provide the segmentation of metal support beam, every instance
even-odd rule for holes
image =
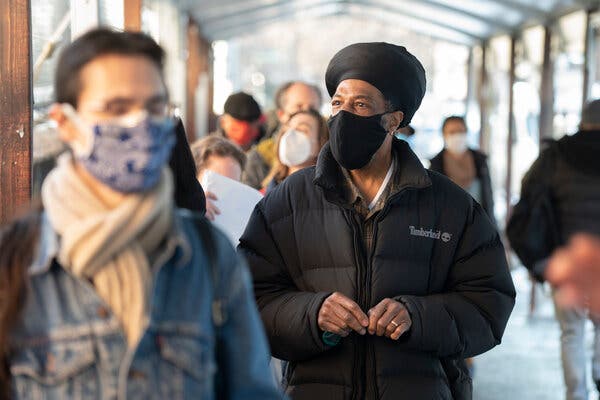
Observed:
[[[501,22],[496,19],[492,19],[463,9],[433,0],[420,0],[417,2],[424,4],[428,4],[436,7],[443,10],[456,13],[461,14],[466,17],[478,20],[497,30],[511,31],[515,28],[511,26]]]
[[[213,26],[203,26],[203,30],[206,34],[210,33],[211,39],[228,39],[246,33],[251,29],[253,31],[263,26],[289,18],[293,18],[300,10],[285,10],[273,15],[253,20],[240,21],[230,28],[224,27],[217,29]],[[310,6],[302,8],[301,12],[314,12],[317,17],[326,17],[336,15],[354,15],[358,13],[348,10],[341,11],[341,7],[345,4],[351,6],[359,7],[362,9],[375,9],[355,2],[344,1],[343,2],[337,2],[332,4],[328,2],[320,3],[316,3]],[[481,41],[480,37],[456,31],[456,29],[452,29],[457,35],[464,36],[464,40],[452,38],[420,31],[419,32],[426,35],[441,40],[462,45],[471,45],[475,42]],[[387,22],[391,20],[370,13],[368,16]],[[410,18],[405,12],[401,17]],[[429,22],[433,25],[440,26],[435,22]],[[361,12],[360,16],[365,16]]]
[[[515,77],[516,57],[515,58],[516,36],[511,37],[510,57],[509,100],[508,130],[507,149],[507,171],[505,187],[506,195],[506,215],[505,226],[508,221],[508,217],[511,213],[512,178],[513,174],[513,146],[515,134],[514,111],[514,91]]]
[[[488,103],[486,95],[488,86],[487,65],[487,50],[488,42],[482,44],[482,63],[480,79],[477,96],[478,98],[480,109],[480,148],[489,154],[489,143],[490,133],[487,121],[488,107]]]
[[[32,98],[31,33],[31,13],[29,0],[2,0],[0,4],[0,17],[3,22],[0,26],[0,223],[6,222],[22,209],[29,205],[31,193],[32,125]]]
[[[551,56],[552,46],[551,47],[552,35],[552,30],[551,26],[547,25],[544,28],[544,50],[541,81],[540,96],[540,110],[539,133],[540,146],[544,139],[553,136],[554,93],[553,72],[553,64]]]
[[[516,11],[530,18],[534,18],[542,20],[548,17],[548,14],[542,9],[522,2],[511,0],[493,0],[493,2],[497,4]]]

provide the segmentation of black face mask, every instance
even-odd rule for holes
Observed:
[[[330,132],[330,147],[335,160],[343,167],[349,170],[360,169],[367,165],[381,146],[386,138],[387,133],[381,124],[381,119],[384,114],[380,114],[367,117],[360,116],[343,110],[328,119],[328,124]]]

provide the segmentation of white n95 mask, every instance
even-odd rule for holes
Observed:
[[[279,158],[281,163],[289,167],[293,167],[301,165],[307,161],[308,161],[311,156],[311,140],[303,133],[294,129],[287,130],[281,138],[279,145]]]

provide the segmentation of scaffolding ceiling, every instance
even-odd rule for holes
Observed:
[[[416,32],[467,45],[472,45],[497,34],[509,33],[526,24],[545,23],[562,14],[580,9],[594,8],[600,6],[600,0],[187,0],[187,7],[201,27],[204,34],[209,40],[229,39],[246,33],[255,31],[267,25],[287,19],[320,18],[341,15],[378,20],[386,24],[394,24]]]

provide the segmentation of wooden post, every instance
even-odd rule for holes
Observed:
[[[141,22],[141,14],[142,0],[124,0],[124,26],[125,30],[134,31],[140,31],[142,23]]]
[[[590,27],[592,10],[588,9],[586,14],[586,18],[584,50],[583,92],[582,105],[582,111],[589,97],[590,93],[590,66],[591,46],[591,25]]]
[[[213,118],[212,106],[213,92],[213,67],[212,46],[210,42],[203,37],[200,29],[197,23],[190,19],[188,24],[187,37],[188,50],[186,88],[186,117],[185,124],[189,142],[192,143],[200,135],[206,134],[205,130],[211,130],[210,122]],[[196,103],[196,95],[201,76],[208,76],[208,89],[206,93],[206,98],[199,104]],[[206,118],[200,119],[197,114],[198,108],[204,104],[208,109],[204,111]],[[199,122],[205,121],[207,117],[209,119],[209,126],[200,126]]]
[[[478,95],[477,93],[480,109],[480,148],[489,154],[489,138],[490,134],[487,123],[487,111],[488,101],[486,93],[488,92],[488,82],[486,62],[488,42],[484,42],[481,47],[482,49],[482,60],[480,80],[478,87]]]
[[[28,206],[31,194],[32,127],[32,80],[31,57],[31,17],[29,0],[1,0],[0,5],[0,58],[0,223],[8,222],[19,210]]]

